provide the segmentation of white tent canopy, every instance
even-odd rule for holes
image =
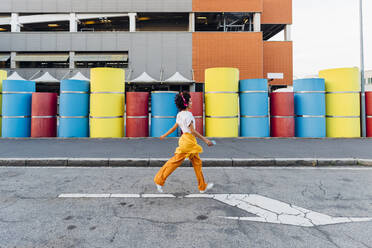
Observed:
[[[293,92],[293,86],[289,86],[285,88],[281,88],[274,91],[275,92]]]
[[[160,82],[156,80],[150,76],[145,72],[143,72],[140,76],[134,79],[129,81],[129,82],[134,83],[153,83]]]
[[[90,81],[89,78],[85,77],[81,72],[77,72],[74,76],[69,79],[74,80],[79,80],[86,81]]]
[[[57,83],[60,81],[58,80],[51,75],[49,74],[51,73],[47,72],[45,73],[41,76],[38,78],[32,80],[32,81],[39,82],[44,83],[42,82],[51,83]]]
[[[195,81],[188,79],[178,72],[177,72],[171,76],[171,77],[164,81],[164,82],[181,83],[192,83]]]
[[[27,80],[23,78],[16,72],[13,72],[15,73],[11,73],[13,74],[6,79],[8,80]]]

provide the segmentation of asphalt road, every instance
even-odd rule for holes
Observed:
[[[152,179],[158,168],[88,168],[8,167],[0,167],[0,248],[17,247],[131,247],[268,247],[346,247],[372,247],[372,221],[305,227],[301,226],[226,219],[221,217],[231,216],[244,217],[254,217],[255,215],[234,206],[208,198],[185,198],[186,195],[198,193],[193,168],[179,168],[169,178],[164,188],[166,193],[178,196],[174,198],[58,198],[62,194],[70,193],[93,194],[156,194]],[[254,194],[335,217],[372,217],[372,168],[256,168],[204,168],[206,181],[213,181],[216,185],[208,194]]]
[[[0,139],[0,158],[62,158],[66,157],[71,158],[167,158],[173,154],[177,145],[177,138],[168,138],[161,142],[158,138],[118,139],[31,139]],[[372,138],[358,139],[335,139],[273,138],[254,139],[246,138],[222,138],[216,140],[216,146],[208,147],[200,141],[198,142],[205,148],[201,158],[282,158],[349,158],[372,159]]]

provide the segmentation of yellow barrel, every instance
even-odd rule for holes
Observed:
[[[124,110],[125,98],[124,94],[98,94],[93,93],[92,95],[91,93],[90,104],[90,115],[93,116],[102,117],[106,117],[123,116]]]
[[[360,137],[360,77],[358,68],[341,68],[337,69],[321,70],[318,76],[325,79],[326,93],[326,111],[327,137]]]
[[[210,68],[205,70],[205,92],[213,92],[217,91],[230,92],[238,92],[239,86],[239,70],[236,68]]]
[[[95,128],[91,128],[91,137],[99,138],[118,137],[124,137],[124,128],[122,128],[124,125],[124,118],[91,118],[90,121],[90,125],[94,127]]]
[[[90,137],[97,138],[117,138],[124,137],[124,123],[125,101],[125,71],[121,69],[109,68],[95,68],[91,70],[91,87],[90,110]]]
[[[125,90],[125,72],[123,69],[111,68],[93,68],[95,69],[91,69],[91,92],[124,92]]]
[[[205,87],[206,131],[206,137],[238,137],[238,121],[239,105],[238,98],[239,76],[239,70],[235,68],[210,68],[205,71],[205,79],[206,77]]]
[[[0,138],[2,134],[1,129],[2,131],[2,81],[7,79],[7,72],[3,70],[0,70]]]
[[[207,105],[206,103],[206,108],[205,110],[206,116],[238,116],[239,109],[238,106],[238,94],[236,93],[207,93],[205,96],[205,101],[209,103]]]

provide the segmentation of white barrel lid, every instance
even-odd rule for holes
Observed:
[[[288,88],[281,88],[274,91],[275,92],[293,92],[293,87],[291,86],[286,87]]]

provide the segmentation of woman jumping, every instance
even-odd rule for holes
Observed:
[[[198,145],[195,137],[197,137],[204,141],[208,146],[212,146],[214,144],[195,130],[195,119],[190,111],[192,107],[191,95],[185,91],[178,94],[175,99],[176,105],[180,112],[177,114],[176,123],[170,130],[160,137],[161,141],[167,136],[172,133],[179,127],[180,127],[183,133],[179,140],[179,146],[176,148],[175,155],[165,163],[155,176],[154,181],[157,187],[158,192],[163,193],[163,186],[167,178],[176,168],[180,166],[185,159],[189,158],[193,166],[198,182],[198,188],[200,193],[204,193],[213,187],[213,183],[205,183],[202,170],[202,162],[199,156],[203,151],[202,147]]]

